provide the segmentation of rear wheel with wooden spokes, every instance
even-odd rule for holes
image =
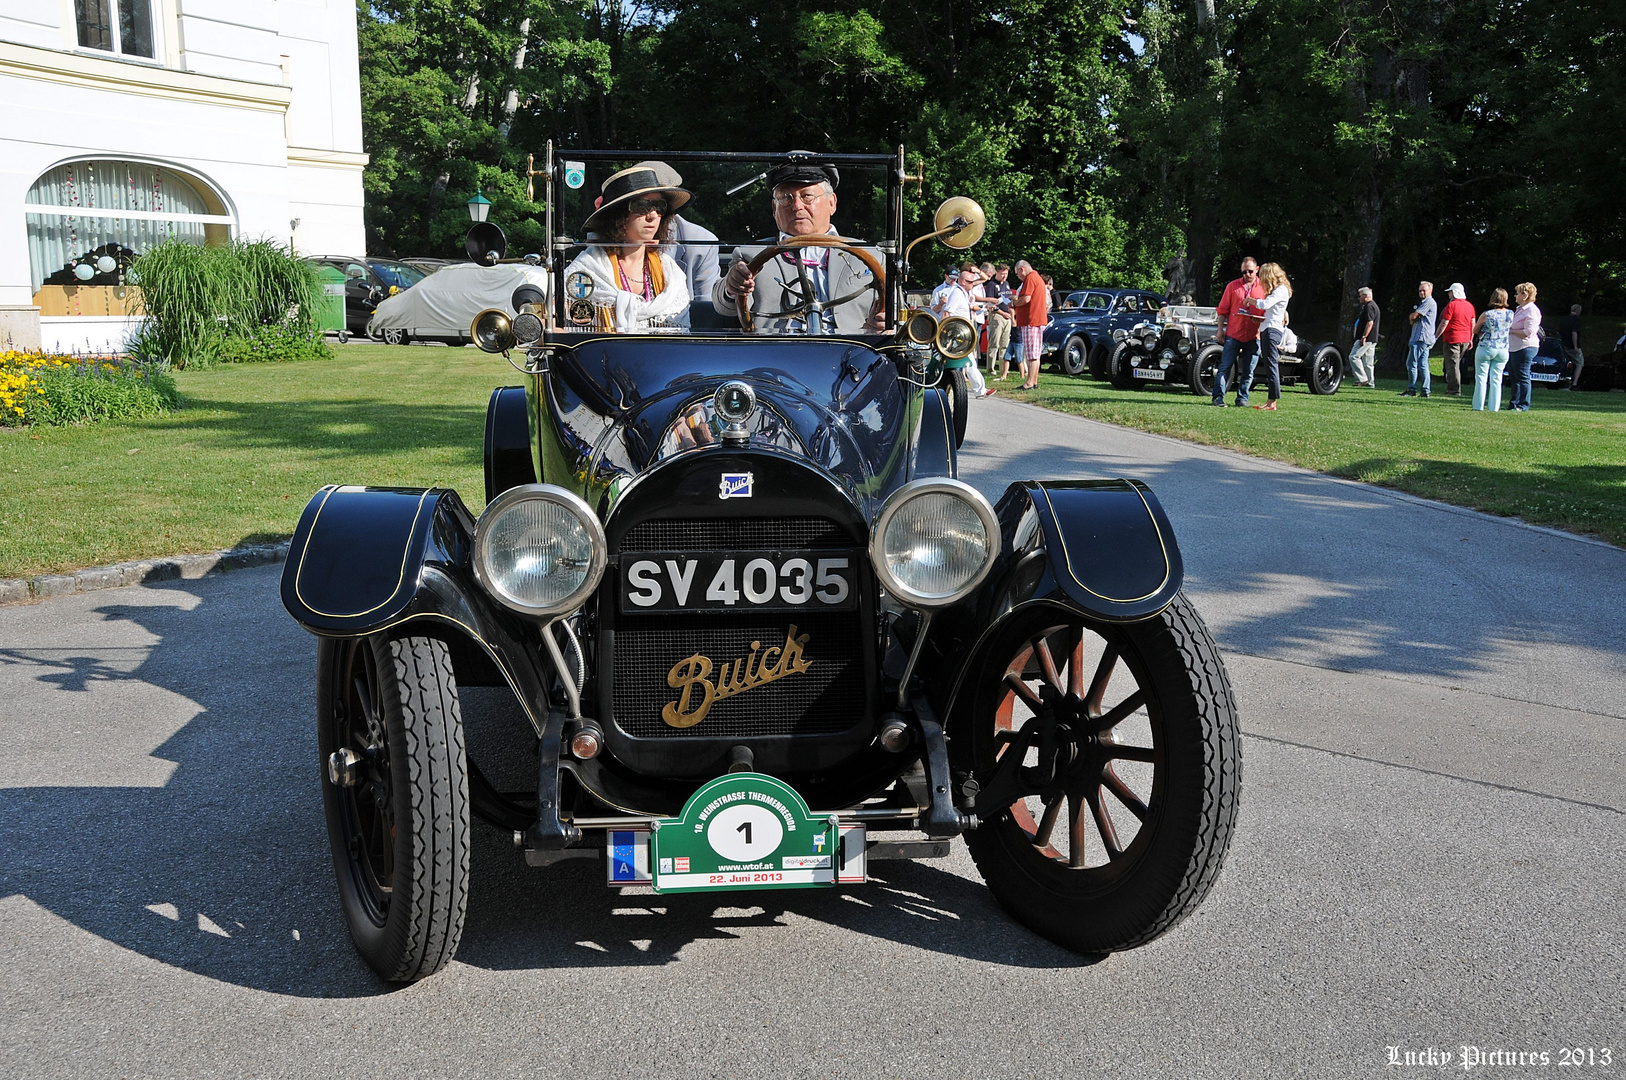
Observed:
[[[1235,820],[1241,768],[1235,703],[1212,637],[1183,595],[1151,621],[1117,626],[1095,623],[1065,609],[1047,607],[1011,620],[980,673],[973,708],[957,725],[956,750],[971,773],[981,825],[967,835],[969,849],[989,887],[1018,920],[1053,941],[1090,954],[1143,945],[1166,931],[1199,904],[1219,874]]]

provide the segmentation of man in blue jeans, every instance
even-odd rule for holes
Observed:
[[[1430,395],[1430,371],[1428,358],[1435,339],[1437,306],[1432,297],[1432,282],[1424,281],[1419,284],[1419,303],[1409,315],[1412,327],[1407,360],[1409,384],[1401,396],[1420,396],[1427,399]]]

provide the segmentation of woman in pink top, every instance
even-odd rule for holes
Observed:
[[[1514,411],[1530,411],[1532,392],[1531,368],[1539,346],[1542,315],[1536,304],[1537,288],[1533,283],[1525,282],[1515,287],[1517,305],[1509,332],[1509,365],[1513,374],[1510,402],[1510,409]]]

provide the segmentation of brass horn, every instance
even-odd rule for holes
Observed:
[[[482,311],[476,315],[471,325],[471,335],[478,348],[489,353],[505,353],[516,346],[516,341],[511,318],[503,309],[492,308]]]

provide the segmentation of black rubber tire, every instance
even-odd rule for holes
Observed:
[[[382,339],[385,344],[394,345],[405,345],[411,343],[411,336],[406,330],[397,328],[388,328],[382,331]]]
[[[1101,865],[1074,868],[1050,846],[1039,847],[1009,809],[997,811],[966,835],[969,852],[992,893],[1017,920],[1045,938],[1083,954],[1099,954],[1142,946],[1168,931],[1202,902],[1221,871],[1237,818],[1242,767],[1236,703],[1219,652],[1199,614],[1182,594],[1155,619],[1119,626],[1086,623],[1077,613],[1047,605],[1018,617],[1002,629],[978,672],[970,710],[958,710],[950,747],[985,788],[997,753],[995,738],[1000,702],[1008,696],[1004,673],[1021,658],[1021,646],[1054,626],[1080,637],[1084,671],[1095,670],[1087,648],[1093,641],[1114,649],[1144,695],[1144,720],[1156,757],[1137,832],[1120,853]],[[1093,797],[1107,805],[1106,789],[1097,788]],[[1125,823],[1131,815],[1123,809],[1112,811]],[[1103,681],[1097,669],[1089,687]]]
[[[1099,380],[1105,380],[1112,346],[1105,342],[1097,342],[1092,348],[1089,355],[1088,368],[1090,375]]]
[[[956,448],[963,445],[967,428],[970,395],[968,379],[963,368],[943,369],[938,386],[947,392],[952,415]]]
[[[1145,384],[1145,380],[1136,378],[1130,373],[1133,367],[1130,354],[1130,342],[1124,341],[1115,346],[1108,361],[1108,379],[1116,389],[1141,389]]]
[[[1188,381],[1193,394],[1213,398],[1214,384],[1223,350],[1222,346],[1212,344],[1200,348],[1195,357],[1188,365]]]
[[[1078,376],[1084,374],[1088,365],[1089,344],[1087,339],[1079,335],[1074,335],[1067,338],[1058,352],[1057,366],[1062,373],[1071,376]]]
[[[431,638],[386,639],[377,635],[362,639],[320,639],[318,646],[318,743],[324,805],[342,907],[358,952],[380,977],[391,982],[412,982],[437,972],[451,960],[461,939],[468,900],[470,841],[470,808],[468,766],[456,684],[447,645]],[[345,788],[334,783],[327,768],[331,754],[346,747],[361,755],[359,782]]]
[[[1304,363],[1308,388],[1312,394],[1325,395],[1336,393],[1340,386],[1344,375],[1344,358],[1336,346],[1329,342],[1313,348]]]

